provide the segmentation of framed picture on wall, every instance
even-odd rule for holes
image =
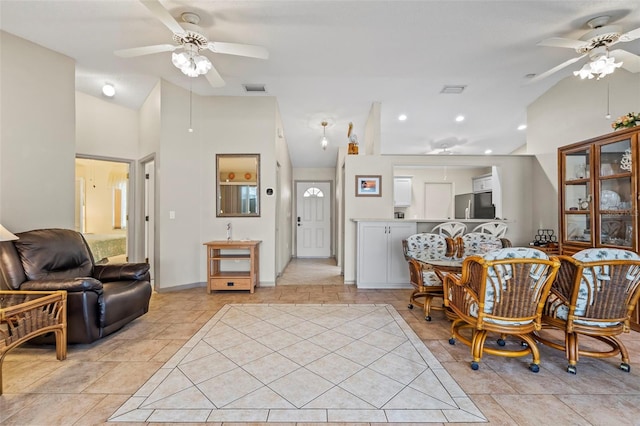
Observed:
[[[381,197],[381,175],[358,175],[355,177],[356,181],[355,183],[356,187],[356,196],[372,196]]]

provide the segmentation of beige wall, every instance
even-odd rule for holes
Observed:
[[[75,62],[70,58],[4,32],[0,31],[0,62],[2,67],[0,77],[0,222],[11,231],[17,232],[40,228],[53,227],[74,228],[74,168],[75,146]]]
[[[610,125],[616,118],[629,112],[640,110],[640,73],[633,74],[619,68],[615,73],[601,80],[582,80],[573,76],[563,79],[532,103],[527,110],[527,152],[536,156],[538,161],[533,178],[533,198],[537,200],[533,207],[537,223],[540,227],[558,229],[557,158],[557,148],[563,146],[612,132]],[[610,110],[611,118],[607,119],[605,115],[607,110],[607,85],[610,90]]]
[[[117,105],[109,100],[95,97],[76,91],[76,152],[83,155],[92,156],[110,157],[124,159],[137,159],[139,155],[139,145],[138,141],[139,129],[139,122],[138,111]]]

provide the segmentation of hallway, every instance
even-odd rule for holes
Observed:
[[[345,283],[339,266],[337,266],[335,258],[292,258],[281,276],[277,280],[276,285],[316,285],[320,284],[327,285],[337,285]]]

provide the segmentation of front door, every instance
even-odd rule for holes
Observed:
[[[297,232],[297,257],[331,257],[331,224],[330,209],[331,203],[329,182],[296,182],[297,208],[296,226]]]

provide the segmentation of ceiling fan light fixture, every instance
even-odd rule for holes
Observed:
[[[195,45],[187,44],[184,51],[180,53],[172,53],[172,63],[186,75],[190,77],[197,77],[206,73],[212,69],[212,64],[208,58],[198,54],[198,49]]]
[[[598,79],[603,78],[607,75],[612,74],[616,68],[620,68],[623,63],[621,62],[616,63],[615,58],[609,57],[608,52],[609,51],[593,57],[591,61],[583,66],[579,71],[574,71],[574,75],[583,79],[587,78],[592,80],[595,76]]]

